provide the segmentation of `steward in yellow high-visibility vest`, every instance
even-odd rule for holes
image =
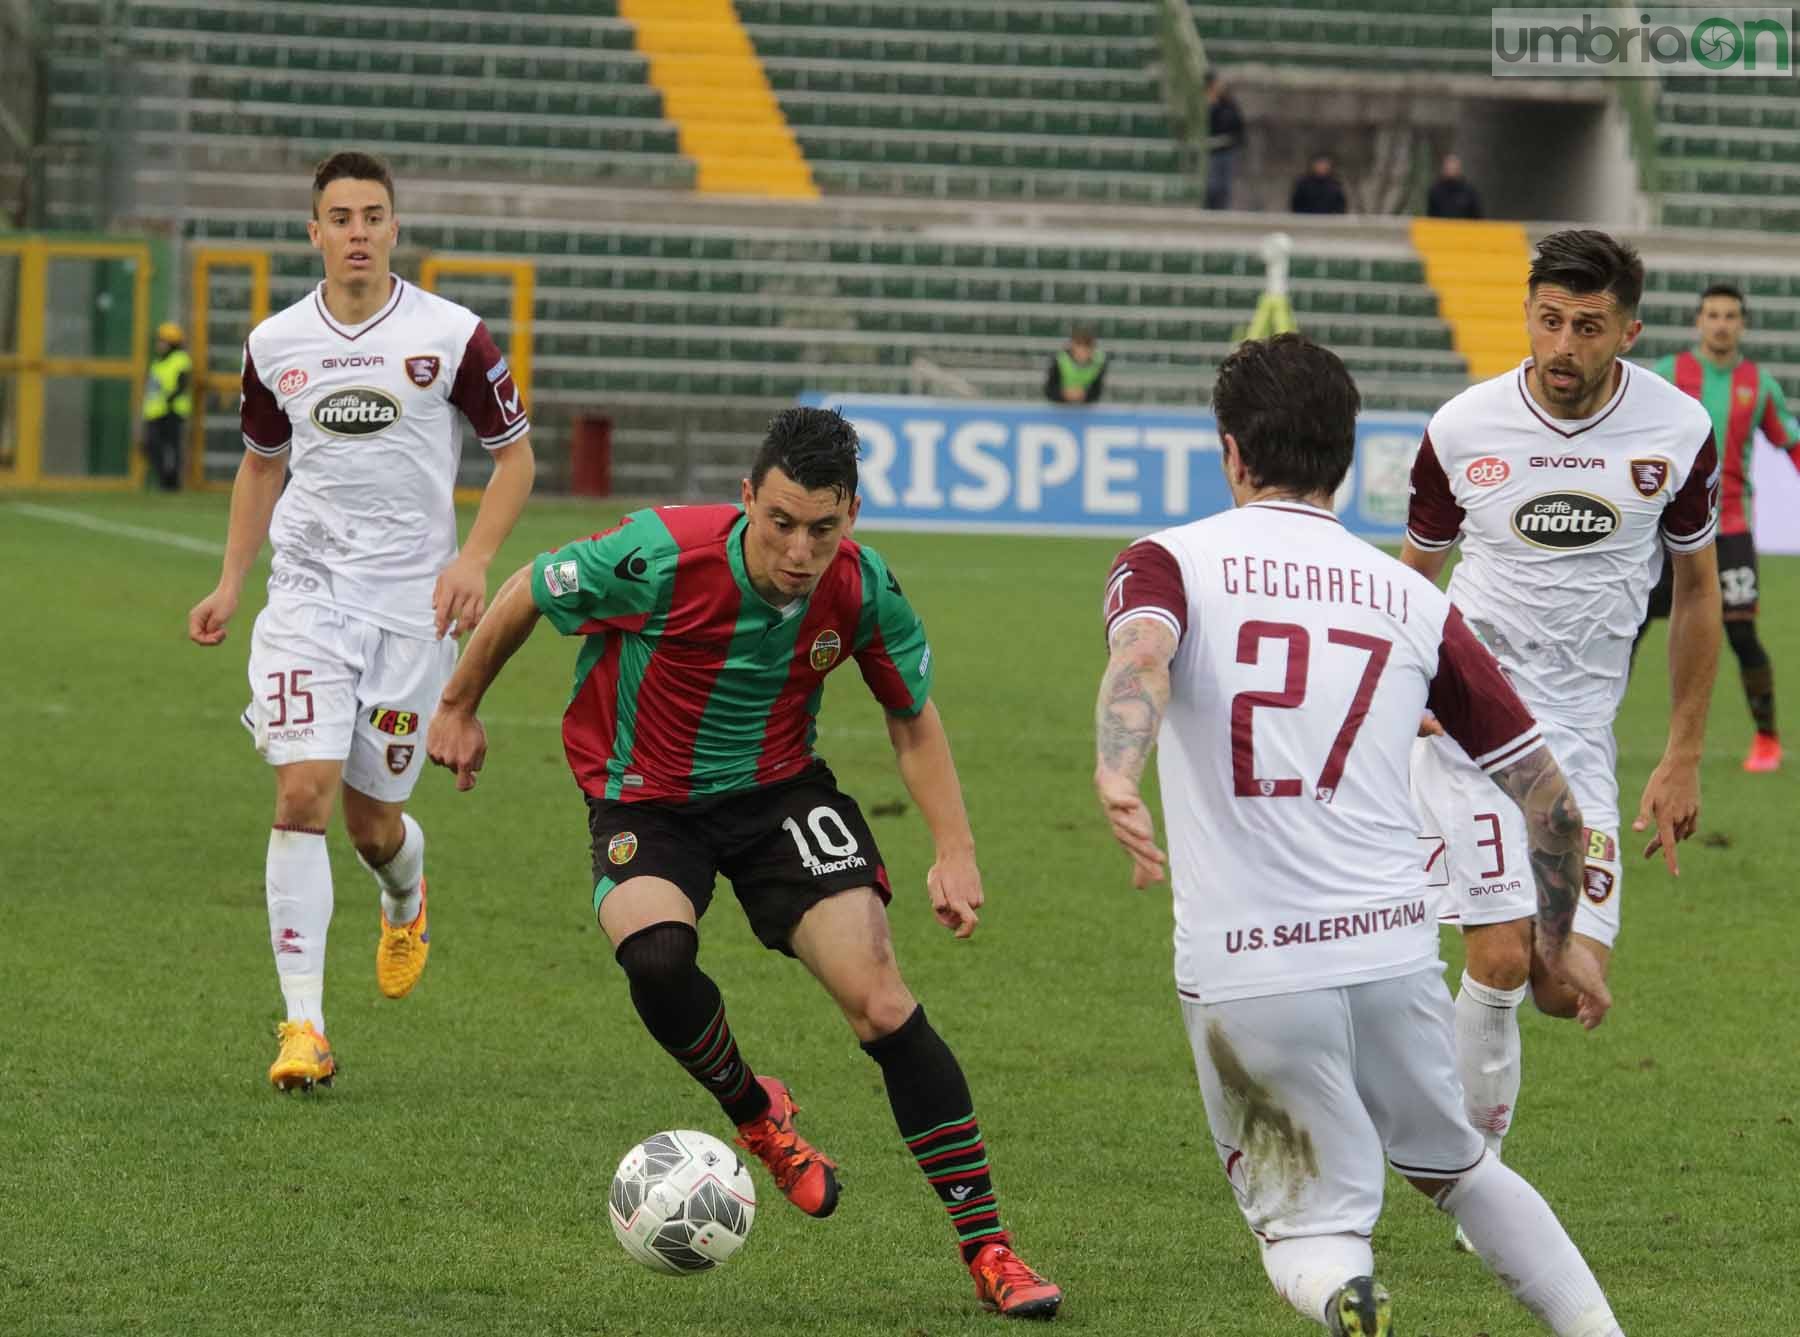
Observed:
[[[1048,368],[1044,388],[1046,397],[1053,403],[1075,405],[1096,403],[1101,396],[1107,362],[1106,355],[1098,350],[1093,332],[1085,327],[1077,327],[1072,331],[1068,347],[1055,355]]]
[[[151,364],[143,398],[144,450],[163,490],[179,490],[181,445],[192,410],[192,358],[185,349],[182,329],[171,321],[157,327],[157,353]]]

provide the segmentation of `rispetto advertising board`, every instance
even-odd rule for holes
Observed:
[[[1221,471],[1220,438],[1211,412],[1129,407],[1060,408],[1048,405],[906,397],[810,394],[803,402],[834,408],[852,421],[862,441],[860,525],[877,528],[1005,533],[1139,535],[1230,508],[1232,502]],[[1404,530],[1410,467],[1427,419],[1422,413],[1371,413],[1359,417],[1354,467],[1337,495],[1337,508],[1348,529],[1372,539],[1398,541]]]

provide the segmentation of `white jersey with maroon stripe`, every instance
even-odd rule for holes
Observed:
[[[490,451],[518,439],[529,431],[528,417],[505,360],[475,313],[395,277],[388,304],[358,327],[344,327],[331,317],[323,302],[323,287],[254,328],[245,346],[241,407],[243,438],[248,450],[272,456],[288,450],[291,478],[273,514],[270,596],[328,604],[392,631],[427,637],[435,633],[431,599],[436,578],[458,552],[453,497],[460,447],[459,411]]]
[[[1436,961],[1436,901],[1426,887],[1409,784],[1409,756],[1427,705],[1473,757],[1489,771],[1521,758],[1541,742],[1534,720],[1443,594],[1422,576],[1344,531],[1331,512],[1289,502],[1259,502],[1151,536],[1127,549],[1115,563],[1105,599],[1108,636],[1134,618],[1153,618],[1177,633],[1169,703],[1158,741],[1159,772],[1174,891],[1176,976],[1182,995],[1207,1003],[1390,978],[1429,966]]]
[[[1714,541],[1719,468],[1710,419],[1700,404],[1660,377],[1620,360],[1619,386],[1604,408],[1586,420],[1554,420],[1532,400],[1526,384],[1529,359],[1517,369],[1462,391],[1432,416],[1413,468],[1407,535],[1416,546],[1432,552],[1463,544],[1448,592],[1536,714],[1577,728],[1610,727],[1625,688],[1630,650],[1666,547],[1674,553],[1696,552]]]

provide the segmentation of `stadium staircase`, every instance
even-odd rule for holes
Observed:
[[[703,192],[815,199],[819,192],[731,0],[620,0],[620,16],[634,23],[636,48],[647,58],[649,82],[661,93],[664,114],[678,126],[680,151],[696,163],[695,189]]]
[[[1466,361],[1472,379],[1486,379],[1514,366],[1529,352],[1521,315],[1521,295],[1525,288],[1531,253],[1524,228],[1519,224],[1419,218],[1411,222],[1411,239],[1423,261],[1426,280],[1437,297],[1438,310],[1451,330],[1453,345]]]

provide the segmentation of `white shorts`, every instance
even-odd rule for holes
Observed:
[[[1420,821],[1420,841],[1428,885],[1439,892],[1441,921],[1470,927],[1536,917],[1537,901],[1524,816],[1513,802],[1449,737],[1433,736],[1415,741],[1411,772],[1412,793]],[[1584,895],[1576,907],[1574,930],[1611,948],[1619,933],[1623,867],[1619,855],[1615,741],[1610,729],[1578,732],[1554,724],[1540,723],[1544,737],[1569,782],[1586,824]]]
[[[455,642],[399,634],[323,605],[295,600],[274,600],[259,614],[254,625],[248,673],[253,697],[242,715],[260,753],[272,766],[319,759],[344,762],[343,781],[352,788],[382,802],[404,802],[410,795],[424,766],[424,731],[457,658]]]
[[[1397,978],[1320,990],[1208,1004],[1183,999],[1183,1013],[1215,1148],[1247,1223],[1264,1242],[1327,1234],[1371,1235],[1382,1207],[1386,1162],[1408,1177],[1453,1180],[1473,1169],[1482,1160],[1485,1142],[1468,1121],[1455,1063],[1454,1008],[1440,965]]]

